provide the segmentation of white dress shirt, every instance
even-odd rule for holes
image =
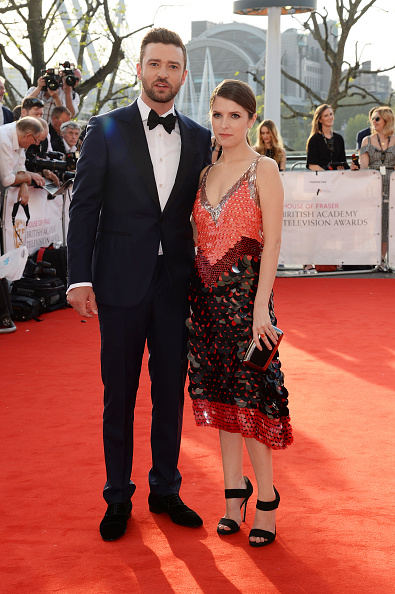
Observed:
[[[67,143],[63,137],[62,138],[66,153],[72,153],[76,152],[77,148],[76,145],[70,147]]]
[[[178,121],[176,121],[174,130],[169,134],[160,123],[154,129],[150,130],[147,124],[148,116],[151,108],[145,104],[140,95],[137,100],[137,104],[142,120],[154,173],[160,204],[162,211],[165,207],[174,184],[178,169],[181,151],[181,139]],[[92,283],[77,283],[70,286],[68,290],[80,286],[92,286]],[[162,115],[163,118],[170,114],[175,114],[174,105],[169,111]],[[160,243],[158,254],[164,254]]]
[[[143,101],[141,95],[137,100],[137,104],[140,112],[147,141],[154,172],[155,179],[162,211],[165,207],[174,184],[179,164],[181,149],[181,139],[178,121],[176,121],[174,130],[169,134],[160,123],[154,129],[150,130],[147,124],[148,116],[151,110]],[[161,116],[165,117],[170,114],[175,115],[174,104],[171,109]]]
[[[174,130],[169,134],[160,123],[154,129],[150,130],[147,123],[148,118],[151,108],[146,105],[139,95],[137,102],[142,120],[154,173],[160,204],[162,211],[165,207],[174,184],[179,164],[181,149],[181,139],[178,121],[176,121]],[[160,117],[165,117],[170,114],[175,115],[174,104],[171,109]],[[158,254],[163,255],[162,247],[160,243]]]
[[[12,185],[15,181],[17,172],[26,171],[25,164],[25,150],[19,147],[18,138],[16,128],[16,122],[11,123],[0,126],[0,183],[4,188]]]

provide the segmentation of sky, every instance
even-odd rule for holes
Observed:
[[[216,23],[240,22],[267,29],[268,17],[242,16],[233,14],[233,0],[196,0],[190,1],[170,0],[168,5],[162,0],[142,0],[138,5],[138,12],[136,8],[137,2],[129,2],[127,11],[129,27],[131,31],[152,23],[156,26],[162,26],[173,30],[179,33],[185,43],[189,41],[191,36],[191,21],[207,20]],[[373,69],[383,69],[395,63],[395,54],[387,49],[392,47],[395,19],[395,0],[377,0],[376,4],[372,7],[355,27],[346,48],[346,59],[355,60],[355,43],[357,42],[358,54],[360,61],[371,60]],[[300,23],[307,19],[305,13],[294,18],[290,16],[281,17],[281,29],[285,30],[289,28],[301,28]],[[317,0],[317,11],[322,11],[325,7],[331,17],[337,20],[336,6],[335,0]],[[135,35],[134,45],[138,49],[142,35]],[[395,70],[388,73],[395,87]]]

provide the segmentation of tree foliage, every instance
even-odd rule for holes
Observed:
[[[96,98],[93,112],[97,114],[105,103],[121,99],[136,80],[133,68],[125,53],[125,41],[139,31],[123,32],[121,25],[124,16],[121,1],[116,8],[110,9],[108,0],[82,0],[78,3],[60,0],[8,0],[7,6],[0,8],[1,19],[0,26],[0,75],[4,77],[4,68],[8,66],[16,69],[26,82],[26,90],[37,83],[43,69],[59,65],[59,61],[70,60],[82,71],[83,79],[77,90],[81,99],[80,108],[87,94],[95,90]],[[19,103],[23,96],[6,76],[7,104],[12,107]]]
[[[329,23],[330,19],[326,8],[322,13],[312,12],[303,24],[303,28],[312,35],[319,45],[331,70],[331,77],[327,97],[323,98],[303,82],[289,75],[286,71],[282,70],[283,76],[302,87],[305,91],[310,103],[309,113],[301,112],[288,105],[291,113],[289,117],[302,116],[311,117],[316,107],[324,102],[331,105],[334,111],[346,104],[350,106],[362,106],[382,103],[381,99],[359,85],[357,77],[363,74],[381,74],[394,69],[395,65],[389,68],[381,70],[363,70],[358,52],[358,45],[355,46],[355,57],[352,63],[345,59],[346,45],[351,31],[376,3],[378,0],[336,0],[336,9],[338,20],[338,35],[334,37]],[[353,103],[344,101],[349,98],[353,98]],[[391,102],[392,97],[388,97],[388,103]]]
[[[300,118],[311,120],[316,107],[323,103],[329,103],[333,108],[335,113],[338,109],[343,114],[346,108],[354,108],[349,117],[358,113],[357,107],[365,107],[367,112],[372,105],[382,104],[382,100],[361,86],[358,81],[359,76],[365,74],[381,74],[393,70],[395,66],[380,70],[363,70],[357,43],[355,49],[355,59],[351,62],[345,60],[346,47],[351,31],[376,3],[378,0],[336,0],[337,23],[338,35],[334,36],[331,25],[331,19],[326,9],[321,13],[317,11],[310,13],[306,21],[300,24],[318,43],[328,65],[331,73],[329,88],[326,98],[322,96],[301,80],[292,76],[282,68],[282,74],[285,78],[298,85],[305,91],[307,99],[305,109],[289,105],[282,96],[282,103],[287,109],[282,111],[282,119],[289,119]],[[265,85],[264,78],[259,78],[255,72],[248,72],[264,90]],[[392,104],[393,96],[387,98],[387,104]]]
[[[351,117],[348,121],[345,130],[345,140],[346,148],[353,149],[356,145],[356,137],[358,132],[368,127],[369,123],[368,119],[367,114],[357,114],[355,117]]]

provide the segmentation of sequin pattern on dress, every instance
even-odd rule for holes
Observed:
[[[256,439],[274,449],[283,449],[293,441],[288,408],[288,393],[284,385],[284,379],[278,353],[264,374],[248,368],[241,362],[252,335],[252,319],[254,302],[259,276],[260,256],[263,245],[261,212],[256,187],[256,169],[259,156],[223,198],[215,210],[209,203],[206,194],[206,183],[209,169],[203,177],[194,207],[193,213],[198,232],[198,250],[190,291],[191,316],[187,322],[190,334],[189,345],[189,392],[192,399],[196,424],[215,427]],[[276,323],[272,294],[268,306],[272,324]]]

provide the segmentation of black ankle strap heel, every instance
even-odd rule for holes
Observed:
[[[245,521],[247,503],[253,492],[253,487],[247,476],[244,476],[243,478],[246,484],[246,489],[225,489],[225,499],[238,498],[243,498],[243,501],[241,502],[240,509],[244,506],[244,510],[243,517],[242,521]],[[220,518],[219,524],[229,527],[229,530],[217,527],[217,533],[222,535],[226,535],[233,534],[239,531],[240,527],[236,521],[226,518]]]
[[[266,540],[262,542],[258,542],[249,540],[250,546],[255,547],[260,547],[265,546],[271,544],[275,540],[276,534],[276,529],[274,534],[268,531],[259,529],[252,529],[250,532],[249,537],[254,537],[265,538]],[[280,496],[278,492],[274,486],[273,487],[276,496],[274,500],[269,502],[265,502],[260,500],[257,500],[256,508],[262,511],[272,511],[278,508],[280,501]]]

